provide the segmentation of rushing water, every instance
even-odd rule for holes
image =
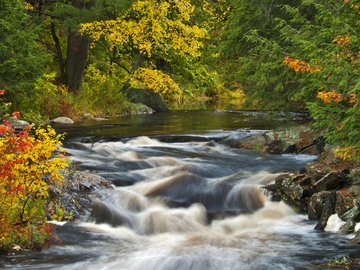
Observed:
[[[94,196],[92,211],[78,221],[59,226],[51,247],[39,253],[14,255],[3,258],[0,267],[7,269],[95,269],[180,270],[255,269],[302,269],[335,256],[351,256],[359,251],[359,247],[346,245],[347,238],[336,233],[316,232],[312,229],[315,224],[302,215],[297,214],[282,202],[272,202],[262,188],[282,172],[297,171],[315,157],[304,155],[261,155],[251,151],[230,148],[227,143],[233,139],[247,136],[266,127],[266,123],[256,114],[194,112],[188,113],[172,113],[120,119],[101,124],[68,129],[69,137],[66,146],[73,162],[79,165],[81,169],[95,171],[117,186],[112,190],[105,190]],[[280,120],[271,122],[271,127],[283,124]]]

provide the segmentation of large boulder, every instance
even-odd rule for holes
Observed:
[[[347,178],[345,173],[341,172],[330,172],[326,174],[322,177],[322,178],[313,183],[314,189],[318,191],[329,190],[337,189],[347,182]]]
[[[334,191],[332,191],[329,196],[326,197],[324,203],[324,204],[320,218],[318,223],[315,227],[315,230],[324,230],[327,224],[329,217],[335,213],[335,203],[336,195]]]
[[[279,199],[283,200],[291,206],[295,208],[304,213],[308,212],[307,211],[307,207],[309,198],[308,197],[308,187],[306,183],[310,181],[302,174],[298,175],[294,174],[286,174],[278,176],[275,180],[275,183],[264,187],[273,194],[273,200],[279,200]]]
[[[308,218],[311,220],[318,220],[320,219],[323,212],[326,201],[330,200],[332,193],[329,191],[322,191],[312,195],[309,202],[308,211]]]
[[[168,111],[169,110],[164,100],[160,94],[153,91],[154,90],[148,89],[143,89],[131,88],[125,91],[126,96],[131,102],[136,103],[142,103],[158,112]]]

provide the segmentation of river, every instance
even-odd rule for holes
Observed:
[[[16,254],[1,259],[0,266],[5,269],[90,269],[167,270],[305,269],[325,260],[358,254],[360,248],[346,244],[349,237],[338,233],[313,231],[315,223],[307,220],[306,216],[298,214],[282,202],[273,202],[262,187],[272,182],[276,176],[284,172],[297,171],[316,157],[307,155],[266,155],[247,150],[229,148],[229,141],[271,128],[294,123],[290,118],[278,115],[270,120],[265,113],[243,112],[171,112],[152,115],[124,117],[101,123],[84,123],[80,126],[58,128],[69,133],[65,145],[73,163],[78,169],[95,171],[117,186],[112,190],[104,190],[93,196],[93,211],[77,221],[58,226],[51,246],[41,252]],[[299,118],[295,113],[292,118]]]

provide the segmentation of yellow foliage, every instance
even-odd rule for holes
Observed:
[[[181,91],[177,83],[168,75],[161,71],[148,68],[138,68],[131,80],[131,85],[135,87],[148,88],[162,95],[166,98],[173,99],[179,99],[181,95]]]
[[[83,24],[80,30],[96,41],[103,37],[108,41],[111,47],[128,45],[149,57],[157,51],[161,51],[166,54],[173,51],[181,55],[199,56],[202,45],[201,39],[206,36],[206,30],[195,25],[192,25],[190,20],[194,11],[194,7],[189,0],[178,1],[176,0],[160,1],[156,0],[139,0],[134,3],[125,15],[114,20],[110,20]]]
[[[54,156],[54,154],[61,144],[62,135],[57,135],[55,131],[50,127],[37,129],[34,135],[30,135],[30,131],[31,127],[29,126],[19,133],[16,133],[9,124],[5,122],[0,129],[0,249],[9,248],[9,245],[14,244],[22,245],[28,247],[34,247],[34,245],[42,245],[46,238],[43,233],[48,232],[49,228],[46,224],[46,216],[44,210],[45,201],[48,196],[49,182],[60,182],[63,176],[58,172],[67,166],[67,161],[60,155]]]
[[[359,151],[353,146],[351,147],[346,147],[338,148],[333,150],[333,154],[337,157],[338,157],[344,160],[354,160],[357,155],[358,155]]]

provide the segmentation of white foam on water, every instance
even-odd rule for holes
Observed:
[[[282,154],[281,156],[293,159],[300,161],[306,162],[310,162],[315,161],[318,157],[316,155],[300,154]]]
[[[160,146],[165,145],[159,141],[155,139],[152,139],[146,136],[139,136],[141,137],[137,137],[127,142],[126,145],[144,146]]]
[[[358,223],[357,223],[354,230],[355,232],[360,231],[360,222]]]
[[[48,221],[48,223],[53,224],[59,226],[64,226],[67,222],[68,221],[63,221],[51,220],[53,221]]]
[[[326,226],[324,230],[330,232],[338,232],[340,229],[346,222],[342,221],[338,215],[339,214],[332,214],[328,219]]]

